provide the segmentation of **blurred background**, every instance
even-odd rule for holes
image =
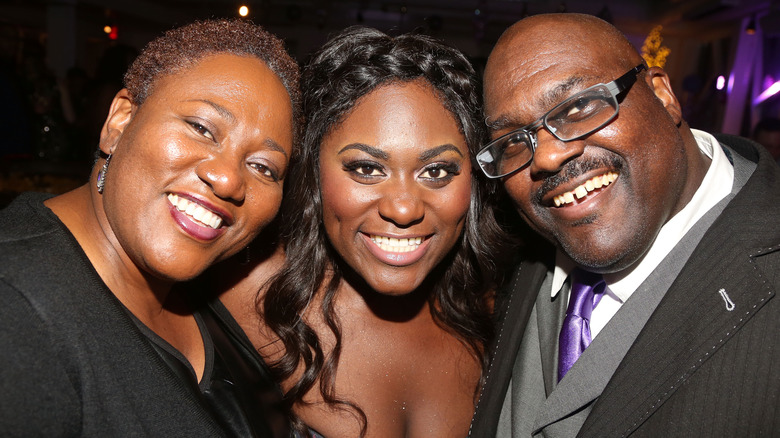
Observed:
[[[200,18],[245,17],[283,38],[290,52],[302,63],[334,32],[357,23],[395,34],[415,30],[441,38],[466,53],[480,72],[495,41],[508,26],[527,15],[555,12],[579,12],[599,16],[621,29],[652,64],[662,65],[669,73],[691,127],[752,137],[757,124],[769,127],[766,143],[780,140],[780,0],[532,0],[526,1],[504,0],[254,0],[0,0],[0,207],[21,191],[32,190],[61,193],[84,183],[94,158],[99,133],[113,95],[122,87],[122,75],[144,44],[166,30]]]

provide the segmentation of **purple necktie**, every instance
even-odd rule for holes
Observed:
[[[565,375],[592,341],[589,323],[592,312],[600,300],[606,288],[606,284],[601,275],[585,271],[578,268],[572,274],[571,292],[568,307],[559,338],[559,356],[558,381],[562,380]]]

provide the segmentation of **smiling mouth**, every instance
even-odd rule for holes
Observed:
[[[223,221],[221,217],[213,212],[196,203],[172,193],[169,193],[167,197],[170,203],[179,211],[195,222],[202,225],[213,229],[217,229],[221,226]]]
[[[402,239],[383,236],[373,235],[369,235],[370,239],[382,250],[388,252],[398,253],[411,252],[418,249],[425,237],[400,238]]]
[[[617,179],[619,173],[613,172],[608,172],[589,179],[584,183],[575,188],[575,189],[556,196],[553,199],[555,207],[572,204],[575,200],[579,200],[587,196],[591,192],[595,190],[600,189],[609,185]]]

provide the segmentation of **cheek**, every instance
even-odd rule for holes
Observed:
[[[165,174],[169,177],[175,175],[180,176],[194,170],[194,161],[199,154],[199,144],[189,144],[187,140],[173,134],[176,128],[171,126],[166,132],[165,128],[160,132],[150,132],[140,133],[141,127],[123,135],[122,140],[117,146],[117,151],[126,161],[117,160],[115,167],[128,170],[132,168],[132,172],[125,172],[125,188],[135,192],[136,188],[151,182],[158,184],[165,179]],[[112,158],[111,166],[114,166],[115,158]],[[123,154],[118,151],[119,148],[124,149]],[[111,167],[110,172],[116,170]]]
[[[323,215],[323,224],[330,241],[336,241],[336,235],[341,231],[348,231],[356,227],[351,221],[360,216],[366,202],[360,195],[360,191],[354,188],[354,183],[348,178],[343,178],[336,174],[328,173],[323,172],[321,176],[321,191]]]
[[[518,173],[503,181],[504,187],[513,205],[520,215],[524,222],[530,226],[535,231],[548,239],[552,238],[549,232],[551,219],[546,215],[544,210],[535,206],[531,201],[532,183],[529,179],[527,170]]]
[[[446,229],[454,230],[456,235],[459,235],[469,210],[471,199],[471,181],[467,178],[462,178],[449,186],[447,191],[439,194],[434,192],[436,203],[436,209],[442,226]]]
[[[268,186],[258,183],[258,187],[254,188],[247,197],[244,206],[249,224],[249,232],[259,233],[264,227],[270,223],[277,214],[281,204],[283,191],[281,185]]]
[[[508,179],[503,181],[503,185],[513,204],[526,215],[531,213],[530,208],[531,185],[526,175],[527,171],[523,171],[515,174]]]
[[[629,139],[623,141],[625,152],[621,154],[625,165],[631,192],[629,195],[642,200],[643,205],[636,208],[646,210],[645,214],[661,216],[664,221],[666,216],[671,212],[683,194],[685,183],[685,177],[688,173],[688,162],[684,144],[677,134],[677,130],[668,119],[655,118],[660,121],[655,129],[641,130]]]

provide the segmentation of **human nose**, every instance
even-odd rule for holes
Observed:
[[[245,195],[245,185],[244,180],[241,174],[241,166],[229,157],[224,154],[216,154],[209,159],[205,160],[198,164],[196,171],[199,178],[210,187],[214,194],[220,198],[232,200],[238,202],[244,201]]]
[[[582,154],[584,149],[584,142],[580,140],[569,141],[565,142],[559,139],[542,127],[534,134],[536,137],[536,146],[530,167],[532,174],[541,173],[553,173],[558,172],[569,160]]]
[[[415,183],[411,181],[402,181],[394,184],[386,184],[382,193],[382,197],[379,201],[379,213],[382,218],[393,223],[399,227],[408,227],[420,222],[424,218],[425,208],[424,203],[418,190]]]

